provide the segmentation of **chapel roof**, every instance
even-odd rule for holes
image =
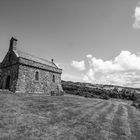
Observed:
[[[14,51],[17,56],[18,57],[33,61],[39,63],[49,66],[53,67],[58,68],[54,63],[54,62],[46,60],[42,58],[37,57],[33,55],[29,54],[25,52],[23,52],[19,50],[14,50]]]
[[[17,39],[16,39],[12,37],[10,41],[10,44],[9,51],[13,51],[19,59],[19,63],[22,64],[29,66],[35,67],[37,68],[46,70],[59,73],[62,73],[62,69],[58,68],[54,62],[53,63],[53,59],[50,61],[46,60],[42,58],[37,57],[28,53],[24,52],[20,50],[19,51],[19,47],[17,50]]]

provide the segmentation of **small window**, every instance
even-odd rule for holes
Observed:
[[[55,76],[53,74],[53,78],[52,81],[55,82]]]
[[[35,80],[38,81],[39,79],[39,74],[38,70],[35,74]]]

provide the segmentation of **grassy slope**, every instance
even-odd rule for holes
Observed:
[[[8,94],[0,94],[0,140],[120,140],[140,140],[140,112],[133,107],[131,107],[128,103],[120,102],[112,100],[91,99],[75,96],[70,96],[70,95],[59,97],[36,96],[30,97],[21,97]]]

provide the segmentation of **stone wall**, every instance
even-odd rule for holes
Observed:
[[[8,51],[5,57],[4,58],[4,59],[1,64],[2,69],[3,67],[7,67],[15,64],[18,62],[18,58],[17,57],[13,51]]]
[[[1,68],[1,74],[0,83],[0,87],[1,89],[5,89],[6,87],[7,77],[10,76],[10,80],[9,87],[8,89],[13,92],[15,92],[16,88],[16,84],[18,76],[18,59],[13,51],[8,51],[2,62],[0,66]]]
[[[43,70],[27,66],[23,65],[20,65],[19,68],[18,79],[16,88],[16,92],[27,93],[45,93],[49,95],[51,92],[51,91],[55,92],[59,92],[58,91],[61,87],[61,74],[56,73],[47,71],[48,70]],[[35,80],[35,74],[37,70],[39,73],[39,80]],[[53,74],[55,77],[55,82],[53,82]]]
[[[51,92],[56,93],[60,93],[58,92],[63,91],[61,84],[61,75],[62,71],[61,69],[45,65],[29,60],[21,58],[16,54],[16,51],[12,51],[10,48],[6,55],[1,64],[1,73],[0,84],[0,88],[4,89],[8,89],[13,92],[22,93],[45,93],[49,95]],[[35,74],[38,70],[39,74],[39,78],[37,81],[35,78]],[[55,83],[53,80],[53,75],[55,78]],[[10,77],[10,80],[7,79]]]
[[[10,76],[10,83],[9,90],[13,92],[15,92],[16,88],[17,81],[18,75],[18,64],[14,64],[16,65],[10,65],[12,66],[5,67],[0,70],[2,70],[2,74],[0,80],[0,88],[5,89],[6,85],[6,81],[8,76]]]

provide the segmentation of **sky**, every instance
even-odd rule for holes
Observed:
[[[0,61],[2,61],[8,50],[9,45],[9,41],[12,36],[18,39],[18,49],[48,60],[54,59],[54,61],[59,67],[63,69],[62,79],[68,81],[72,81],[89,82],[95,84],[110,84],[140,88],[140,0],[0,0],[0,43],[1,41],[0,50]]]

